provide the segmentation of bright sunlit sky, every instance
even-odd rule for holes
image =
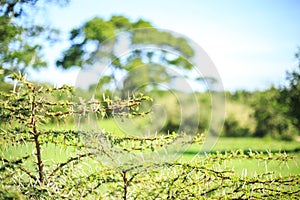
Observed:
[[[123,15],[133,20],[142,19],[150,21],[155,27],[172,30],[190,38],[203,48],[213,61],[220,75],[226,90],[247,89],[247,90],[266,89],[272,84],[277,86],[285,82],[285,71],[293,69],[298,65],[294,55],[300,43],[300,1],[296,0],[208,0],[174,0],[170,1],[154,0],[149,1],[133,0],[107,0],[71,0],[70,4],[63,8],[51,5],[47,9],[47,23],[62,30],[62,38],[67,40],[69,31],[73,28],[80,26],[86,21],[96,16],[108,19],[113,15]],[[67,72],[63,72],[55,67],[55,60],[59,58],[63,49],[68,47],[69,42],[63,41],[46,51],[46,56],[51,66],[31,75],[32,79],[48,81],[58,85],[65,83],[74,85],[78,71],[78,69],[74,69]]]

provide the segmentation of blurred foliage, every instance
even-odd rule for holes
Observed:
[[[221,136],[232,137],[271,137],[275,139],[292,140],[300,133],[293,123],[293,119],[288,114],[289,105],[283,102],[281,90],[271,86],[268,90],[251,92],[237,91],[233,94],[226,92],[227,103],[226,108],[226,116]],[[135,121],[137,127],[143,128],[148,124],[158,129],[151,131],[157,131],[164,133],[175,131],[196,132],[194,131],[202,132],[207,131],[210,125],[211,110],[211,97],[209,92],[200,92],[189,94],[182,91],[171,90],[165,91],[158,88],[153,88],[146,93],[153,98],[154,102],[149,104],[147,103],[144,104],[145,108],[154,109],[153,117],[150,112],[151,120],[145,118]],[[104,101],[104,97],[108,97],[112,99],[114,93],[108,89],[104,91],[105,95],[102,94],[97,85],[92,85],[88,91],[77,88],[75,93],[81,96],[91,97]],[[65,98],[63,94],[55,94],[47,97],[50,101],[59,101]],[[132,73],[132,76],[136,75],[137,79],[127,79],[131,81],[138,80],[142,81],[145,79],[151,78],[149,73],[146,73],[144,78],[140,73],[136,74]],[[110,77],[106,76],[97,84],[104,85],[110,81]],[[74,118],[65,118],[65,121],[71,122]],[[6,83],[8,90],[14,87]],[[58,123],[53,118],[50,123]],[[128,97],[129,93],[124,93],[124,97]],[[134,92],[137,93],[144,90],[140,89]],[[198,103],[198,108],[195,107],[195,103]],[[140,85],[144,86],[149,88],[149,85]],[[129,91],[135,87],[127,89]],[[196,102],[192,100],[196,98]],[[108,112],[106,116],[110,116]],[[101,118],[101,114],[97,117]],[[83,123],[85,119],[81,119]]]
[[[300,60],[300,47],[295,55],[295,56],[299,63],[296,69],[290,72],[287,72],[286,78],[287,80],[287,84],[277,88],[273,86],[263,91],[255,91],[251,92],[243,90],[239,91],[235,91],[232,95],[230,93],[227,97],[233,101],[242,103],[246,105],[250,105],[254,110],[253,116],[256,122],[256,127],[254,132],[254,136],[262,137],[267,136],[274,138],[286,140],[293,140],[295,136],[300,135],[300,109],[298,109],[300,106]]]
[[[147,44],[156,45],[159,47],[167,47],[181,53],[186,58],[190,58],[194,55],[194,51],[189,45],[186,39],[174,36],[174,35],[168,32],[161,31],[153,27],[149,21],[139,20],[135,22],[130,21],[129,19],[123,16],[113,16],[108,20],[106,21],[98,17],[96,17],[88,21],[78,28],[73,29],[70,33],[70,39],[71,45],[64,53],[63,57],[57,61],[57,65],[66,69],[75,66],[81,67],[94,62],[99,58],[99,52],[108,47],[117,43],[117,35],[122,31],[128,32],[130,35],[129,39],[133,45]],[[187,68],[191,68],[193,66],[182,58],[179,57],[175,59],[167,60],[168,63]],[[138,52],[138,51],[131,53],[141,54],[145,52],[147,55],[157,53],[157,50],[148,49],[148,50],[143,49]],[[107,55],[111,60],[118,59],[118,55]],[[114,65],[113,67],[122,67],[128,63],[117,63],[123,66]],[[89,51],[87,47],[93,45],[94,49]],[[159,53],[165,53],[164,51]]]
[[[291,119],[292,117],[292,124],[296,126],[299,132],[300,130],[300,80],[300,48],[299,46],[298,51],[295,55],[296,58],[298,62],[298,64],[297,68],[290,72],[287,72],[287,76],[286,78],[288,82],[288,85],[282,89],[282,98],[285,104],[289,105],[288,109],[287,114]]]
[[[51,43],[56,41],[58,37],[58,30],[50,28],[46,25],[40,25],[35,22],[35,10],[39,9],[37,5],[38,0],[11,0],[7,1],[0,1],[0,81],[3,81],[5,77],[9,74],[20,71],[23,74],[28,67],[36,68],[45,67],[47,64],[43,58],[42,49],[46,42],[50,42]],[[56,0],[39,0],[40,4],[47,4],[51,2],[61,5],[68,3],[68,0],[64,0],[60,1]]]
[[[225,120],[224,128],[228,130],[231,129],[235,129],[236,135],[241,136],[245,134],[244,136],[271,137],[277,139],[293,140],[294,138],[299,132],[293,124],[293,119],[287,115],[289,109],[291,105],[284,102],[282,90],[280,88],[276,88],[273,86],[263,91],[256,91],[252,92],[244,91],[237,91],[231,95],[227,95],[227,100],[234,102],[236,104],[232,106],[237,108],[238,104],[243,104],[253,111],[248,112],[249,118],[242,121],[240,121],[241,116],[237,113],[244,113],[247,111],[245,109],[235,110],[236,114],[232,113],[230,117]],[[229,133],[224,135],[232,135],[229,130]],[[246,123],[242,122],[247,119]]]
[[[225,120],[223,128],[223,132],[221,134],[222,136],[231,137],[241,137],[250,136],[250,132],[249,128],[245,127],[243,127],[238,123],[240,122],[233,117],[235,116],[230,116],[225,119]]]
[[[154,28],[150,22],[142,20],[132,21],[128,18],[123,16],[113,16],[107,20],[96,17],[73,29],[70,33],[70,47],[65,50],[61,59],[57,61],[57,65],[65,69],[75,66],[84,68],[94,64],[100,59],[107,59],[111,61],[111,71],[100,78],[98,83],[90,86],[88,95],[104,100],[102,94],[111,97],[117,90],[121,90],[120,97],[124,98],[139,92],[151,92],[157,102],[166,108],[167,118],[161,131],[166,133],[173,130],[192,131],[191,127],[196,127],[200,132],[209,129],[211,110],[211,103],[209,95],[205,92],[194,94],[199,104],[199,110],[195,109],[190,96],[183,92],[170,90],[185,99],[186,111],[183,118],[176,98],[170,94],[165,94],[160,84],[167,83],[172,84],[178,75],[169,71],[181,69],[178,73],[184,74],[193,68],[193,64],[187,61],[195,55],[186,38],[178,37],[172,33]],[[280,88],[271,87],[264,91],[255,91],[251,92],[243,90],[225,94],[231,107],[226,117],[222,136],[256,136],[261,137],[268,136],[281,139],[292,140],[300,131],[300,81],[300,63],[296,70],[287,73],[288,86]],[[35,24],[31,14],[33,9],[38,9],[37,0],[30,0],[14,1],[0,1],[0,90],[8,93],[14,86],[3,82],[4,78],[13,71],[20,71],[22,75],[28,67],[38,68],[46,65],[42,55],[43,45],[37,41],[56,41],[58,36],[57,30]],[[155,45],[157,48],[136,49],[127,56],[121,57],[113,50],[118,43],[119,37],[114,38],[122,31],[126,32],[131,46]],[[61,5],[67,4],[68,0],[61,1],[55,0],[39,0],[45,4],[52,2]],[[122,84],[117,83],[117,74],[125,74]],[[214,82],[214,78],[205,77],[196,79],[199,83],[204,80]],[[54,101],[63,99],[63,97],[55,95],[47,98]],[[296,58],[300,62],[300,50],[297,51]],[[173,55],[165,49],[169,49],[179,54]],[[111,88],[112,84],[118,85],[114,92]],[[87,95],[85,90],[80,93]],[[180,126],[185,123],[184,127]],[[59,107],[55,111],[59,111]]]
[[[100,78],[96,88],[106,92],[106,88],[121,91],[121,96],[124,97],[128,94],[138,90],[143,92],[158,88],[161,83],[169,83],[176,78],[174,75],[174,69],[180,69],[191,70],[194,65],[186,60],[194,56],[193,50],[186,39],[173,35],[172,33],[159,30],[153,27],[151,23],[143,20],[131,21],[127,18],[123,16],[113,16],[108,20],[106,20],[96,17],[86,22],[81,26],[70,31],[70,47],[65,50],[61,59],[56,62],[57,66],[66,69],[76,66],[84,69],[82,70],[95,70],[93,67],[100,65],[104,62],[108,65],[104,72],[104,76]],[[128,50],[133,50],[124,55],[118,55],[117,50],[120,40],[124,39],[128,41]],[[144,48],[147,43],[156,48]],[[170,53],[163,49],[168,49],[172,52]]]
[[[275,138],[277,135],[281,135],[287,130],[290,118],[286,118],[285,114],[287,110],[287,105],[280,103],[280,91],[273,87],[268,90],[261,92],[257,94],[256,100],[253,104],[255,111],[254,116],[258,123],[255,131],[255,135],[261,137],[266,135],[270,135]]]
[[[160,84],[163,83],[167,83],[170,79],[170,77],[166,70],[167,69],[163,66],[158,64],[146,64],[141,61],[142,60],[137,58],[133,60],[125,67],[130,71],[127,76],[125,80],[124,79],[123,93],[126,94],[134,92],[136,90],[141,92],[145,92],[146,91],[158,89]]]
[[[196,132],[203,132],[209,129],[210,123],[211,112],[212,112],[211,108],[210,93],[201,93],[189,94],[182,92],[178,91],[174,91],[171,93],[165,92],[164,96],[160,93],[156,95],[153,91],[151,95],[154,98],[156,103],[165,109],[166,115],[166,119],[161,131],[165,133],[174,131],[185,132],[188,134],[192,134]]]
[[[180,37],[176,37],[171,34],[167,32],[160,31],[156,29],[152,28],[149,28],[145,29],[138,29],[133,31],[132,42],[134,44],[155,44],[159,46],[167,46],[171,48],[173,48],[179,52],[188,59],[194,55],[194,51],[193,50],[189,45],[186,39]],[[177,62],[173,61],[171,62],[179,63],[179,59]]]
[[[284,89],[280,88],[276,88],[273,86],[263,91],[256,91],[252,92],[244,91],[237,91],[231,96],[227,96],[235,102],[244,104],[250,106],[253,111],[250,117],[255,120],[255,128],[252,132],[250,127],[253,122],[249,121],[249,125],[248,127],[250,131],[248,136],[251,135],[259,137],[263,137],[268,136],[276,139],[293,140],[295,136],[299,135],[299,130],[295,124],[296,116],[291,114],[290,110],[297,110],[288,100],[293,93],[294,92],[288,92],[286,88]],[[248,128],[234,123],[234,126],[239,126],[239,128]]]

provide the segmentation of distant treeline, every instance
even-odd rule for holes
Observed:
[[[225,119],[221,135],[227,137],[270,137],[278,139],[293,140],[299,133],[299,122],[296,117],[300,110],[294,107],[296,102],[292,95],[296,91],[288,91],[288,88],[279,88],[272,87],[263,91],[255,91],[251,92],[243,90],[232,92],[225,92],[226,100],[226,108]],[[193,128],[197,126],[198,132],[205,132],[210,127],[211,109],[211,96],[209,92],[201,92],[188,95],[182,92],[175,92],[154,90],[150,92],[149,96],[153,97],[154,101],[149,107],[154,106],[158,106],[154,113],[154,118],[135,121],[142,129],[148,123],[152,123],[153,128],[157,127],[158,131],[162,133],[183,131],[187,132],[194,131]],[[14,87],[6,83],[1,83],[1,90],[9,90]],[[188,102],[192,102],[193,98],[197,100],[198,108],[195,110],[194,104]],[[184,105],[179,104],[183,102],[178,102],[178,96],[185,100]],[[97,93],[95,97],[99,99],[103,98],[102,93]],[[185,109],[185,115],[183,118],[181,109]],[[58,100],[63,96],[51,97]],[[94,91],[90,90],[88,93],[91,95]],[[72,118],[66,122],[72,123]],[[108,90],[105,95],[109,95]],[[157,131],[153,129],[152,131]]]

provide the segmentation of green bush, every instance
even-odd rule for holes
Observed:
[[[222,136],[231,137],[240,137],[251,136],[249,128],[241,127],[238,121],[232,116],[226,118],[224,124],[222,134]]]

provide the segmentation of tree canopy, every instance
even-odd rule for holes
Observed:
[[[173,75],[166,69],[166,66],[173,66],[180,69],[189,70],[194,66],[186,60],[194,56],[194,51],[185,38],[179,37],[169,32],[155,28],[150,22],[142,20],[133,21],[123,16],[113,16],[108,20],[106,20],[96,17],[86,22],[81,26],[70,31],[70,47],[64,51],[62,58],[57,61],[57,66],[66,69],[76,66],[82,68],[87,68],[98,62],[102,59],[109,59],[112,72],[110,75],[112,81],[116,79],[115,75],[120,71],[128,75],[124,82],[124,88],[127,89],[137,87],[137,83],[141,84],[146,82],[150,85],[170,81]],[[128,41],[128,48],[131,50],[125,55],[118,55],[117,46],[122,44],[122,38]],[[151,47],[143,48],[143,45],[152,45]],[[168,52],[166,49],[170,49],[173,53]],[[106,81],[108,76],[103,76]],[[101,80],[99,82],[104,83]]]
[[[28,67],[36,68],[45,67],[47,64],[44,59],[42,53],[43,43],[47,41],[55,41],[57,37],[58,31],[47,26],[35,23],[34,17],[34,10],[38,9],[37,4],[38,0],[12,0],[10,1],[0,1],[0,77],[0,81],[3,81],[5,77],[13,72],[19,71],[23,74]],[[68,0],[59,1],[53,0],[41,0],[40,3],[48,3],[53,2],[61,4],[61,5],[68,2]]]
[[[299,111],[300,105],[300,47],[299,47],[297,52],[294,57],[298,60],[298,64],[297,68],[290,72],[287,72],[287,77],[288,85],[282,90],[283,95],[282,95],[285,100],[285,104],[289,105],[288,114],[292,119],[293,117],[293,123],[300,131],[300,109]]]

